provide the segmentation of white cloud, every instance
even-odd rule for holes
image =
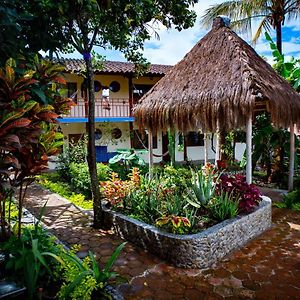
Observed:
[[[156,23],[154,28],[158,33],[160,38],[159,40],[154,37],[145,43],[144,51],[143,52],[145,56],[151,63],[164,64],[169,64],[174,65],[183,58],[185,54],[189,52],[194,45],[208,32],[208,30],[200,26],[200,18],[204,13],[204,11],[212,5],[224,2],[223,0],[206,0],[196,4],[194,8],[197,14],[197,19],[193,27],[179,32],[174,29],[167,30],[161,23]],[[289,36],[291,34],[287,41],[283,41],[283,50],[286,55],[300,56],[300,39],[298,33],[293,34],[293,32],[300,31],[300,25],[299,20],[292,19],[294,20],[286,20],[285,28],[289,28]],[[268,57],[268,61],[272,62],[269,44],[262,35],[259,39],[257,45],[253,47],[258,53]],[[123,55],[117,51],[108,51],[98,48],[96,51],[106,56],[107,60],[125,60]],[[241,37],[250,43],[252,34],[240,34]],[[255,22],[252,27],[252,31],[254,32],[259,22]],[[271,37],[275,40],[275,31],[270,32]],[[72,57],[77,56],[74,53]]]
[[[168,30],[161,25],[160,30],[157,31],[160,37],[159,41],[154,37],[149,41],[145,43],[145,49],[143,53],[148,60],[152,63],[165,64],[169,64],[174,65],[183,58],[186,53],[190,51],[193,46],[206,34],[208,30],[200,26],[200,18],[204,13],[205,10],[210,6],[214,4],[221,3],[221,0],[212,0],[198,3],[193,7],[197,14],[197,19],[194,26],[186,30],[179,32],[177,30],[173,29]]]

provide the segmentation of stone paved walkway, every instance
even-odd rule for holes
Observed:
[[[262,235],[250,242],[242,249],[236,251],[221,262],[209,269],[203,270],[179,269],[128,243],[114,268],[128,279],[128,284],[124,284],[119,288],[126,299],[153,299],[158,300],[181,299],[196,300],[207,299],[260,299],[265,300],[300,299],[300,213],[290,210],[273,208],[273,227]],[[121,243],[121,239],[109,231],[96,230],[90,227],[91,218],[69,203],[37,186],[31,186],[28,191],[28,195],[25,206],[33,213],[37,213],[44,203],[48,200],[44,221],[46,225],[59,239],[68,244],[80,243],[82,246],[81,251],[91,250],[105,262],[116,246]],[[278,193],[265,189],[264,193],[272,196],[275,201],[281,199]]]

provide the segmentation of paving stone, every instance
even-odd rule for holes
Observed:
[[[200,292],[199,290],[193,289],[186,289],[184,293],[184,299],[191,300],[200,300],[205,299],[205,293]]]
[[[215,287],[214,292],[218,294],[223,297],[228,297],[233,295],[233,290],[231,288],[221,285],[223,286],[219,286]]]
[[[129,280],[129,284],[122,284],[119,288],[126,300],[142,300],[203,299],[207,300],[230,299],[246,299],[271,300],[300,299],[300,213],[292,211],[274,208],[273,213],[273,227],[269,230],[247,244],[243,249],[235,251],[221,262],[206,270],[190,270],[177,268],[155,257],[132,244],[128,243],[116,263],[114,269]],[[49,197],[49,193],[37,186],[31,186],[28,190],[28,195],[26,203],[26,207],[37,214],[45,202],[49,198],[48,205],[45,214],[45,219],[50,230],[66,243],[82,244],[80,251],[86,254],[90,249],[95,253],[98,260],[101,256],[101,265],[108,260],[114,249],[123,241],[111,231],[97,230],[90,227],[92,218],[83,214],[76,208],[53,195]],[[280,198],[277,193],[272,191],[274,197]]]

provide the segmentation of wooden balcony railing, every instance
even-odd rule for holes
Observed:
[[[95,104],[95,117],[110,117],[112,118],[117,117],[128,117],[132,116],[132,112],[130,110],[129,99],[123,99],[117,98],[119,99],[113,98],[115,99],[109,99],[108,101],[100,99],[96,99]],[[64,115],[63,118],[83,118],[87,117],[87,104],[81,99],[79,99],[76,106],[72,107],[70,112],[68,115]]]

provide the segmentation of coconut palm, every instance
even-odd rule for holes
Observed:
[[[232,20],[232,27],[242,32],[251,31],[251,28],[253,21],[258,20],[259,22],[258,27],[253,37],[253,44],[257,41],[263,30],[269,31],[273,28],[276,32],[276,41],[278,50],[282,53],[282,27],[286,20],[295,19],[300,16],[300,0],[273,0],[269,1],[263,0],[239,0],[235,1],[226,1],[220,4],[213,5],[205,11],[201,21],[202,25],[209,26],[214,18],[220,15],[228,15]]]

